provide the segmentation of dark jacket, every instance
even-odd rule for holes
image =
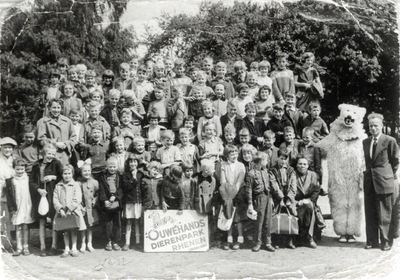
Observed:
[[[161,185],[157,184],[164,178],[161,175],[157,178],[150,178],[146,172],[143,176],[141,180],[141,184],[142,198],[144,210],[149,209],[156,209],[160,207],[161,207],[160,194],[161,196]]]
[[[306,114],[305,114],[296,108],[295,107],[295,112],[292,113],[292,117],[289,113],[287,109],[287,106],[285,105],[283,118],[287,119],[290,123],[291,125],[294,129],[296,138],[299,139],[301,139],[302,132],[303,126],[302,128],[303,123],[303,119],[308,115]]]
[[[107,208],[105,208],[105,204],[104,202],[110,199],[112,193],[110,192],[110,188],[107,182],[106,178],[110,175],[107,170],[101,174],[98,178],[99,186],[99,194],[100,206],[103,210],[107,210]],[[122,183],[121,176],[117,172],[116,176],[116,180],[115,184],[116,188],[116,193],[115,191],[114,195],[116,199],[120,204],[120,208],[122,206],[121,203],[123,195],[121,184]],[[119,209],[114,209],[117,210]]]
[[[161,187],[160,188],[161,190],[160,195],[161,193],[160,199],[161,203],[166,202],[169,207],[167,208],[169,209],[182,210],[184,209],[185,202],[185,198],[184,193],[180,185],[180,183],[174,181],[168,176],[166,176],[162,181],[158,182],[157,188]]]
[[[279,147],[281,143],[285,142],[284,141],[284,137],[283,133],[284,131],[284,127],[288,126],[292,126],[291,125],[290,121],[284,118],[283,118],[280,120],[276,119],[275,116],[272,116],[271,120],[268,122],[267,126],[267,130],[271,130],[276,134],[276,141],[275,141],[274,145],[277,147]],[[282,134],[281,135],[277,135],[276,133],[278,132],[282,132]]]
[[[255,148],[260,147],[260,143],[256,140],[258,139],[256,138],[263,137],[263,133],[267,130],[263,119],[256,117],[255,117],[254,121],[254,125],[247,116],[242,119],[236,119],[235,123],[235,128],[237,128],[237,132],[246,127],[249,131],[251,139],[250,138],[249,144],[253,145]]]
[[[133,176],[131,172],[124,172],[122,175],[122,186],[123,196],[122,200],[124,204],[129,203],[142,203],[142,193],[140,184],[137,179],[133,178]],[[138,172],[138,174],[142,174],[140,173]]]

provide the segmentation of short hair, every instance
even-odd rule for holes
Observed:
[[[217,63],[216,66],[217,67],[222,67],[226,69],[227,67],[226,63],[225,63],[221,61]]]
[[[321,105],[319,101],[317,100],[312,100],[309,104],[308,108],[310,112],[314,107],[319,107],[321,110]]]
[[[288,54],[284,53],[285,52],[281,52],[277,54],[276,55],[276,60],[283,58],[286,59],[288,58]]]
[[[302,159],[306,159],[309,165],[310,162],[308,158],[307,160],[307,157],[302,153],[301,153],[297,155],[294,161],[292,166],[296,166],[299,160]]]
[[[246,81],[247,81],[251,78],[253,78],[257,79],[258,77],[258,73],[257,73],[253,71],[247,73]]]
[[[191,66],[188,71],[191,73],[196,71],[197,72],[201,70],[199,68],[195,66]]]
[[[57,62],[57,66],[59,66],[63,65],[69,67],[69,64],[67,58],[61,57],[63,58],[59,58]]]
[[[100,110],[101,104],[97,101],[91,100],[93,101],[91,101],[87,103],[87,108],[88,106],[89,110],[93,108],[99,108]]]
[[[306,52],[302,54],[301,57],[300,61],[303,63],[305,63],[305,60],[309,58],[313,58],[315,61],[315,57],[313,53],[311,52]]]
[[[145,65],[143,64],[141,64],[137,69],[137,73],[139,71],[143,71],[147,73],[147,69]]]
[[[306,134],[307,135],[311,134],[309,135],[313,136],[315,131],[314,130],[312,127],[309,126],[305,127],[302,131],[303,138]]]
[[[261,163],[260,162],[266,161],[268,160],[269,162],[269,157],[267,153],[260,151],[256,151],[253,155],[253,162],[257,164]]]
[[[91,77],[95,78],[97,75],[95,71],[93,70],[88,70],[85,74],[86,77]]]
[[[185,161],[182,163],[182,168],[183,172],[184,172],[189,169],[193,169],[194,171],[194,167],[192,163]]]
[[[136,161],[138,165],[139,163],[139,158],[134,154],[130,154],[126,160],[124,164],[124,171],[126,172],[130,172],[130,164],[132,161]]]
[[[213,103],[209,100],[207,99],[203,101],[202,101],[201,105],[203,109],[204,108],[207,106],[211,106],[213,110]]]
[[[223,86],[224,90],[225,89],[225,85],[223,83],[219,82],[218,82],[214,85],[213,89],[215,90],[218,85]]]
[[[127,98],[134,98],[135,96],[135,94],[133,90],[125,89],[127,90],[123,90],[122,93],[122,97]]]
[[[204,130],[207,126],[208,127],[212,126],[213,127],[215,132],[217,131],[217,127],[215,123],[213,122],[207,122],[204,126]]]
[[[48,107],[50,107],[54,104],[52,103],[56,103],[60,105],[61,107],[62,105],[62,101],[58,99],[53,99],[55,98],[51,99],[48,101]]]
[[[179,130],[179,135],[184,134],[189,134],[189,130],[187,128],[183,127],[182,126]]]
[[[233,65],[235,73],[236,72],[242,69],[244,70],[248,70],[247,69],[245,62],[241,61],[236,61]]]
[[[108,77],[112,78],[113,81],[115,77],[115,75],[112,70],[106,70],[102,73],[102,77],[103,81],[106,77]]]
[[[203,60],[203,62],[211,62],[209,63],[213,64],[214,60],[212,57],[208,56],[206,56]]]
[[[65,87],[68,85],[72,86],[73,90],[75,91],[76,88],[75,87],[74,83],[68,80],[68,81],[65,82],[62,88],[63,92],[63,95],[65,91]]]
[[[270,61],[264,60],[259,63],[259,68],[266,68],[270,69],[271,68],[271,64],[268,62]]]
[[[240,93],[244,88],[249,89],[249,86],[245,83],[240,83],[237,87],[237,92]]]
[[[284,147],[283,147],[279,149],[278,152],[278,157],[283,156],[285,156],[285,158],[288,158],[290,154],[290,152]]]
[[[258,69],[259,67],[259,63],[256,61],[255,61],[250,64],[250,68],[255,67]]]
[[[252,145],[247,143],[243,145],[241,150],[242,154],[246,152],[249,152],[253,154],[254,155],[257,151],[257,149]]]
[[[48,150],[52,149],[50,150],[57,150],[57,148],[55,144],[53,143],[46,143],[43,148],[42,150],[43,156]]]
[[[133,116],[133,113],[131,109],[129,108],[123,108],[120,113],[120,115],[121,117],[125,115]]]
[[[224,130],[224,134],[226,135],[232,133],[236,135],[236,129],[233,124],[229,123],[225,126]]]
[[[172,58],[173,57],[168,56],[164,58],[164,65],[166,61],[171,61],[173,65],[174,63],[174,62]]]
[[[159,172],[161,169],[161,163],[157,161],[153,161],[149,162],[146,166],[146,170],[149,171],[154,168],[156,168]]]
[[[183,171],[181,166],[175,164],[170,167],[170,174],[173,176],[180,178],[182,177]]]
[[[107,167],[112,163],[118,164],[118,160],[116,156],[112,156],[108,158],[106,162]]]
[[[113,97],[117,97],[120,98],[121,94],[120,90],[116,89],[111,89],[109,92],[109,98]]]
[[[58,69],[54,68],[50,70],[49,73],[48,77],[49,79],[53,76],[57,76],[59,79],[61,76],[61,75]]]
[[[294,98],[292,99],[296,99],[296,95],[293,93],[288,92],[287,94],[286,92],[285,99],[289,97]]]
[[[175,137],[175,135],[173,131],[171,130],[165,130],[161,132],[161,140],[163,140],[167,138],[170,139],[174,139]]]
[[[268,130],[264,132],[263,137],[265,138],[269,137],[270,138],[274,138],[276,137],[275,133],[271,130]]]
[[[224,148],[223,154],[225,158],[229,158],[228,157],[230,154],[231,153],[235,151],[238,152],[238,148],[235,145],[229,144]]]
[[[202,92],[203,90],[204,89],[200,86],[196,84],[194,86],[193,84],[192,91],[193,92],[200,92],[198,91]]]
[[[25,167],[27,166],[27,162],[24,159],[20,158],[16,158],[15,160],[14,158],[13,165],[12,165],[14,169],[17,166],[21,166]]]
[[[154,69],[165,69],[165,65],[164,65],[163,61],[157,61],[157,62],[154,67]]]
[[[284,128],[284,134],[289,133],[289,132],[294,133],[295,132],[293,127],[291,126],[287,126],[285,127]]]
[[[91,92],[90,91],[89,95],[91,99],[95,94],[99,94],[101,99],[104,99],[104,95],[102,91],[98,90],[95,90]]]
[[[215,171],[215,165],[214,161],[213,161],[209,159],[202,159],[201,162],[200,170],[203,171],[208,167],[213,168]]]
[[[124,69],[125,70],[129,70],[130,68],[129,64],[124,62],[125,63],[121,63],[119,66],[119,70]]]
[[[260,87],[257,95],[256,98],[260,98],[261,91],[263,90],[267,90],[269,93],[270,95],[272,91],[273,90],[269,87],[271,86],[265,85],[264,85]]]
[[[86,65],[82,64],[77,64],[76,66],[79,72],[80,71],[84,71],[86,74],[87,69]]]
[[[143,137],[139,136],[138,136],[134,138],[132,142],[135,147],[138,143],[142,143],[145,144],[145,139]]]
[[[247,111],[252,109],[253,110],[256,112],[257,112],[257,108],[255,104],[252,102],[250,102],[246,104],[245,107],[245,112],[247,112]]]
[[[201,77],[202,77],[206,78],[207,76],[206,72],[205,72],[201,70],[197,72],[196,75],[197,79]]]
[[[179,59],[176,59],[174,63],[174,67],[181,66],[185,66],[185,61],[181,58],[177,58]]]
[[[116,144],[120,142],[120,143],[124,144],[125,142],[124,138],[121,136],[116,136],[118,137],[114,137],[112,140],[112,144],[116,145]]]
[[[233,99],[229,100],[227,104],[227,108],[231,107],[235,108],[239,108],[238,107],[239,104],[237,99]]]
[[[69,170],[71,170],[72,175],[74,175],[74,167],[70,164],[64,164],[62,167],[62,173],[64,173],[64,171]]]
[[[77,73],[79,70],[76,65],[71,66],[68,70],[68,74]]]
[[[248,129],[249,128],[242,128],[239,132],[239,136],[245,136],[250,135],[250,133]]]
[[[69,116],[77,114],[77,115],[81,115],[81,112],[75,108],[71,108],[70,113],[69,111]]]
[[[382,114],[371,112],[373,113],[369,114],[367,118],[368,118],[368,122],[369,121],[372,119],[376,119],[374,118],[380,119],[383,123],[384,117]]]
[[[33,133],[36,134],[36,128],[35,126],[31,124],[28,124],[24,126],[23,129],[23,134],[29,133]]]
[[[97,124],[93,125],[93,126],[91,130],[93,132],[95,130],[97,130],[103,132],[103,128],[100,124]]]
[[[194,123],[195,120],[193,116],[191,115],[186,116],[183,120],[183,125],[185,125],[187,121],[192,121]]]
[[[148,115],[148,120],[150,121],[152,119],[157,119],[159,122],[161,119],[161,118],[158,112],[156,111],[151,111]]]

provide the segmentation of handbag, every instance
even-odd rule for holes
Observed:
[[[321,230],[325,228],[326,226],[326,224],[322,214],[321,209],[318,205],[315,205],[314,211],[315,213],[315,224],[317,228]]]
[[[78,229],[79,227],[79,217],[73,214],[69,215],[65,216],[67,217],[56,216],[58,217],[54,218],[54,227],[53,227],[55,231],[62,231]]]
[[[279,234],[298,235],[299,231],[298,218],[290,214],[288,210],[286,213],[282,212],[282,208],[280,207],[279,206],[278,212],[273,216],[272,216],[270,232],[272,233]]]
[[[218,221],[217,226],[220,230],[224,231],[228,231],[231,227],[233,222],[233,218],[235,213],[236,208],[234,206],[233,208],[233,212],[231,218],[229,219],[226,218],[223,212],[224,212],[223,209],[225,207],[220,207],[220,211],[218,217]]]
[[[120,206],[119,201],[116,200],[112,202],[110,206],[111,207],[106,208],[106,210],[115,210],[119,208],[120,208]]]
[[[312,82],[311,91],[315,96],[316,96],[322,99],[324,98],[324,94],[323,89],[319,83],[315,80]]]
[[[49,211],[49,204],[47,199],[46,196],[42,196],[40,200],[38,208],[38,212],[41,216],[45,216]]]

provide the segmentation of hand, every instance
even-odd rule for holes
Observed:
[[[62,142],[56,142],[56,144],[57,148],[61,149],[65,149],[66,148],[66,144]]]
[[[291,202],[289,201],[288,202],[287,200],[286,205],[288,208],[291,204]]]
[[[283,207],[285,206],[285,204],[283,200],[280,201],[280,206]]]
[[[259,137],[258,136],[257,141],[262,144],[264,142],[264,138],[263,137]]]
[[[183,214],[183,210],[179,210],[177,213],[177,215],[182,215]]]
[[[163,201],[162,204],[162,208],[164,212],[166,212],[168,207],[169,207],[165,201]]]
[[[306,204],[307,204],[311,203],[310,199],[306,198],[307,199],[303,199],[303,203]]]
[[[67,216],[64,210],[62,208],[59,213],[60,213],[61,217],[66,217]]]
[[[111,196],[109,200],[111,203],[115,201],[116,197],[115,196]]]
[[[47,192],[46,190],[38,188],[37,190],[41,196],[46,196]]]
[[[50,181],[55,180],[58,178],[54,175],[48,175],[44,177],[44,181],[47,182],[52,182]]]
[[[249,213],[253,213],[254,212],[254,208],[252,204],[249,204],[248,207],[248,211]]]
[[[104,202],[106,208],[109,208],[111,206],[111,202],[107,200],[107,201]]]
[[[307,83],[306,84],[305,82],[304,87],[307,89],[311,88],[311,85]]]

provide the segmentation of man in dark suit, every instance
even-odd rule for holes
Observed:
[[[384,251],[390,250],[393,243],[393,238],[397,237],[398,226],[397,215],[391,213],[396,213],[394,206],[398,196],[398,185],[396,173],[399,165],[399,148],[394,138],[386,135],[382,134],[383,120],[383,115],[372,113],[368,117],[370,132],[372,136],[363,141],[363,147],[366,165],[366,170],[364,173],[364,197],[367,241],[365,249],[375,248],[379,246],[379,238],[380,236],[381,248]]]

